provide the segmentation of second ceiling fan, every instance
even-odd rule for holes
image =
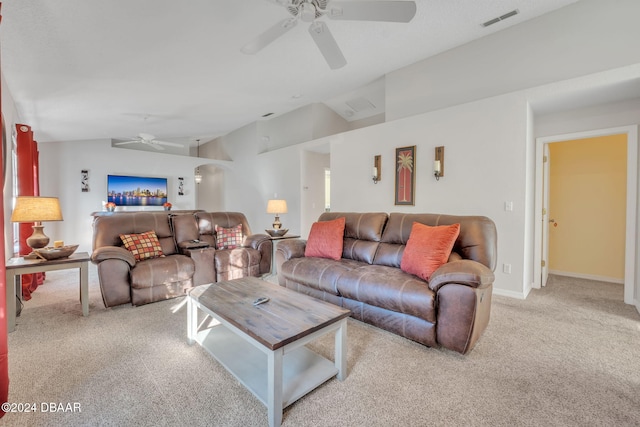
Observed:
[[[372,21],[401,22],[405,23],[412,20],[416,12],[416,5],[414,1],[353,1],[307,0],[266,0],[284,7],[293,16],[279,22],[257,37],[241,49],[245,54],[255,54],[296,26],[299,20],[310,23],[309,32],[331,69],[337,69],[346,65],[346,60],[325,22],[317,20],[324,16],[333,20],[349,20]]]

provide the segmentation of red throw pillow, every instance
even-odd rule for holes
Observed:
[[[334,220],[328,221],[322,221],[313,223],[310,232],[306,245],[305,252],[305,257],[316,257],[337,260],[341,259],[343,248],[343,240],[345,224],[345,217],[341,217]]]
[[[242,231],[242,224],[238,224],[237,226],[229,228],[224,228],[217,225],[215,226],[216,234],[216,249],[233,249],[238,247],[242,245],[243,238]]]
[[[137,261],[164,256],[162,249],[156,234],[154,231],[151,231],[139,234],[120,234],[120,237],[126,249],[128,249],[133,255],[136,260]]]
[[[428,226],[414,221],[402,258],[400,268],[407,273],[413,274],[427,281],[435,270],[447,262],[460,231],[460,224],[455,224],[447,226]]]

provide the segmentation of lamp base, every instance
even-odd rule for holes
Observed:
[[[280,216],[276,215],[274,221],[274,222],[272,225],[274,230],[279,230],[282,226],[281,221],[280,223],[279,217]]]
[[[44,226],[40,225],[34,225],[32,227],[34,231],[32,235],[28,238],[26,240],[27,245],[33,249],[40,249],[46,247],[50,241],[50,238],[43,233]]]

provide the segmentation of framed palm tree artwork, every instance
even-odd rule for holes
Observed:
[[[415,205],[415,162],[416,146],[409,146],[407,147],[396,148],[395,199],[395,205]]]

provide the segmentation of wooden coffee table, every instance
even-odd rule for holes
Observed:
[[[187,313],[188,321],[188,343],[198,342],[262,402],[268,407],[269,426],[281,426],[283,409],[334,376],[341,381],[347,377],[346,359],[347,319],[351,311],[253,277],[197,286],[189,292]],[[334,363],[308,349],[304,344],[335,331],[335,350]],[[268,302],[256,306],[252,303],[259,297],[269,297]],[[205,312],[205,317],[198,323],[198,311]]]

